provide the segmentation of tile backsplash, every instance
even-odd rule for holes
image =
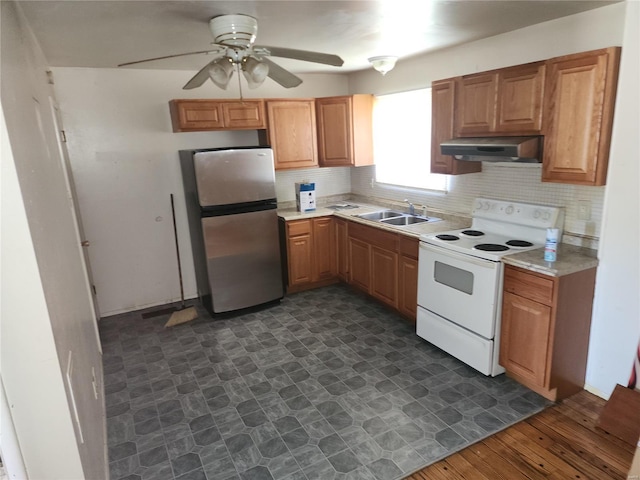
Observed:
[[[425,205],[431,208],[466,214],[471,212],[473,201],[476,197],[483,197],[565,207],[564,242],[595,248],[600,235],[605,187],[594,187],[541,182],[541,164],[490,163],[484,162],[483,172],[449,177],[449,189],[448,193],[394,187],[371,182],[375,175],[375,167],[363,167],[351,169],[351,193],[365,196],[401,201],[406,198],[416,204]],[[585,219],[581,218],[580,212],[588,214],[589,218]]]
[[[415,204],[438,210],[469,215],[475,198],[483,197],[565,207],[565,218],[563,242],[597,249],[600,233],[605,188],[541,182],[541,164],[491,163],[484,162],[483,172],[449,177],[449,189],[446,193],[398,187],[375,183],[375,166],[352,168],[346,167],[287,170],[276,172],[276,191],[279,204],[295,201],[295,183],[305,181],[315,182],[319,206],[325,198],[339,195],[352,194],[375,199],[397,201],[409,200]],[[580,217],[585,212],[589,218]]]

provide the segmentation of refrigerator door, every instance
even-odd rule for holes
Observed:
[[[273,153],[270,148],[250,148],[248,149],[231,149],[195,152],[193,157],[196,177],[198,201],[201,207],[227,205],[239,203],[247,203],[276,198]]]
[[[277,213],[275,209],[269,210],[202,218],[202,225],[206,255],[207,271],[214,313],[220,313],[257,305],[282,298],[283,293]]]

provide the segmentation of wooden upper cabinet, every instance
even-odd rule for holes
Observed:
[[[482,166],[481,162],[467,162],[455,160],[453,156],[441,154],[440,147],[441,142],[454,138],[455,99],[456,87],[456,79],[448,79],[432,82],[432,110],[431,155],[431,173],[450,174],[459,174],[477,172],[481,171]]]
[[[456,116],[456,136],[491,135],[539,135],[542,127],[542,111],[545,80],[545,62],[536,62],[483,73],[465,76],[458,80],[459,88]]]
[[[315,105],[315,101],[311,99],[293,99],[289,100],[266,100],[267,120],[267,129],[266,134],[262,134],[261,143],[269,145],[274,151],[275,169],[309,168],[318,167]]]
[[[498,72],[497,113],[495,131],[501,133],[524,135],[529,134],[535,135],[540,134],[542,127],[542,110],[546,67],[544,62],[537,62],[503,69]]]
[[[266,125],[263,100],[214,100],[202,99],[184,100],[178,99],[169,101],[173,132],[179,132],[254,129],[265,129]]]
[[[550,59],[547,63],[547,76],[544,109],[545,124],[544,133],[543,181],[579,184],[584,185],[604,185],[606,180],[620,53],[619,46]]]
[[[468,136],[495,131],[498,78],[498,74],[494,72],[485,73],[465,76],[457,80],[456,109],[455,120],[456,124],[456,134]]]
[[[373,96],[366,94],[321,98],[316,99],[316,110],[317,116],[319,164],[323,167],[346,166],[358,166],[373,165],[373,143],[372,124]]]

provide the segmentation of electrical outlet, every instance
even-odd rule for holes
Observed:
[[[587,221],[591,219],[591,202],[588,200],[579,200],[578,203],[578,212],[577,216],[579,220]]]

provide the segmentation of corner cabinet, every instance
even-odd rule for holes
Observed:
[[[267,122],[267,130],[259,132],[260,144],[271,146],[274,152],[275,170],[318,167],[315,103],[313,99],[290,99],[285,100],[266,100]]]
[[[311,219],[296,220],[285,222],[287,270],[287,292],[290,293],[326,285],[337,282],[335,226],[331,217],[320,217]]]
[[[578,392],[584,387],[596,269],[594,268],[560,277],[553,277],[506,265],[504,272],[504,289],[502,309],[500,343],[500,364],[505,368],[508,375],[548,399],[556,401]]]
[[[606,184],[606,179],[615,100],[617,86],[620,51],[619,46],[550,59],[547,64],[547,76],[544,112],[546,122],[544,132],[544,151],[542,181],[567,183],[597,186]]]
[[[321,167],[356,166],[373,165],[373,138],[372,127],[373,95],[363,94],[359,95],[320,98],[316,99],[319,163]]]
[[[456,78],[432,82],[432,110],[431,155],[431,173],[458,175],[457,174],[473,173],[481,171],[482,166],[481,162],[467,162],[455,160],[453,156],[441,154],[440,147],[441,142],[454,138],[454,130],[456,87]]]
[[[262,129],[266,128],[264,105],[264,100],[221,100],[193,99],[185,100],[177,99],[169,102],[173,132],[184,132],[251,129]]]

